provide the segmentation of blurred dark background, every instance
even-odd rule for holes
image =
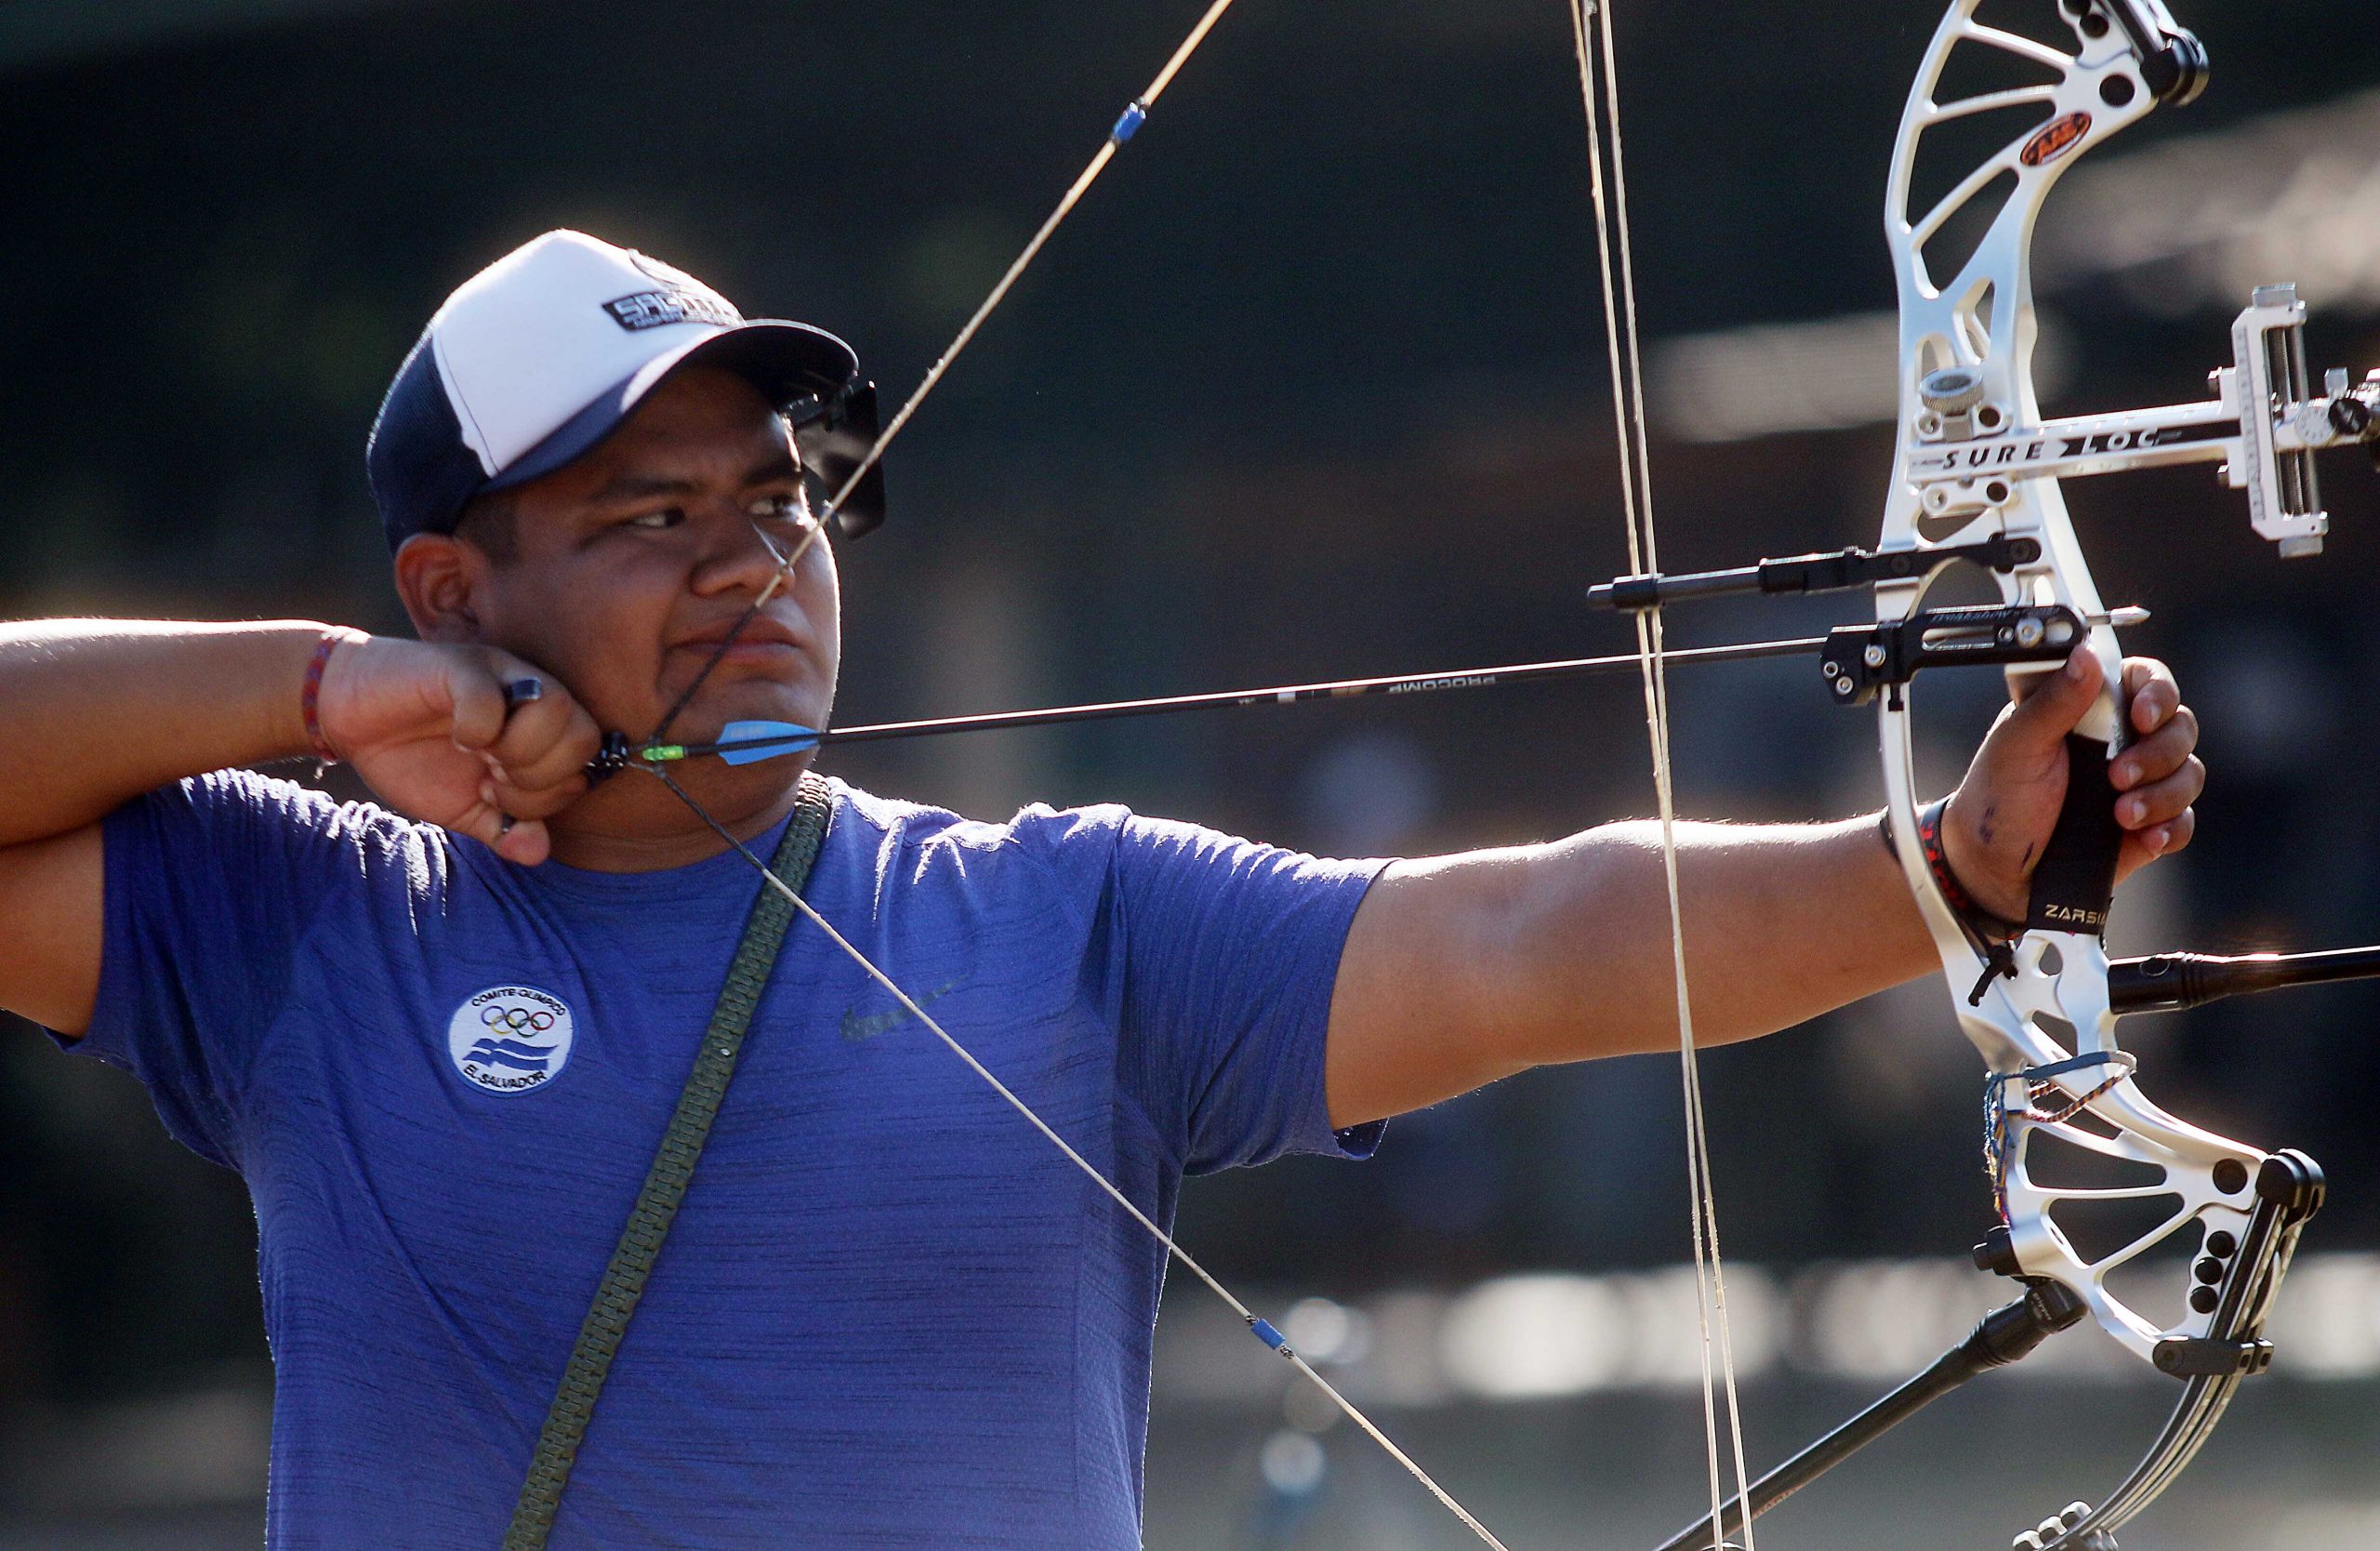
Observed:
[[[0,608],[9,616],[306,616],[401,630],[361,469],[364,431],[396,362],[448,288],[537,231],[570,224],[670,258],[760,314],[801,316],[853,338],[892,401],[904,397],[1197,13],[1197,6],[435,4],[390,0],[0,2],[0,150],[13,238],[0,247],[11,370],[0,374]],[[888,528],[845,552],[844,722],[1625,650],[1633,638],[1580,593],[1624,568],[1576,69],[1563,7],[1536,0],[1243,0],[895,448]],[[1878,224],[1883,178],[1908,80],[1937,20],[1928,5],[1843,0],[1827,7],[1624,7],[1618,19],[1663,562],[1680,569],[1872,540],[1891,450],[1893,285]],[[252,1544],[258,1532],[266,1372],[244,1192],[165,1138],[137,1087],[13,1028],[0,1043],[0,1545]],[[2169,657],[2203,716],[2212,781],[2192,852],[2127,893],[2115,948],[2310,947],[2380,940],[2378,744],[2364,683],[2380,662],[2380,483],[2350,455],[2324,465],[2335,537],[2320,560],[2281,564],[2203,467],[2069,485],[2103,592],[2156,614],[2126,644]],[[2195,399],[2253,283],[2301,282],[2317,365],[2380,366],[2380,33],[2367,3],[2188,7],[2216,63],[2204,100],[2153,118],[2068,179],[2040,232],[2048,408],[2066,414]],[[1640,700],[1626,681],[881,746],[827,762],[859,784],[997,817],[1025,802],[1111,801],[1329,854],[1409,854],[1541,838],[1651,809]],[[1225,1278],[1328,1297],[1383,1335],[1394,1303],[1555,1271],[1606,1288],[1686,1253],[1674,1063],[1650,1060],[1536,1075],[1398,1124],[1370,1166],[1294,1162],[1193,1188],[1181,1231]],[[1726,1252],[1772,1277],[1788,1325],[1826,1266],[1954,1262],[1990,1219],[1976,1155],[1977,1065],[1928,984],[1707,1062]],[[2380,991],[2349,986],[2132,1027],[2156,1096],[2210,1128],[2323,1159],[2335,1192],[2307,1247],[2337,1258],[2330,1388],[2279,1379],[2263,1420],[2307,1440],[2290,1492],[2379,1397],[2380,1279],[2349,1277],[2380,1244],[2380,1152],[2371,1143]],[[1170,1397],[1162,1362],[1151,1467],[1151,1544],[1439,1544],[1440,1529],[1356,1507],[1370,1465],[1301,1465],[1322,1422],[1281,1413],[1269,1378]],[[1686,812],[1745,820],[1844,815],[1879,802],[1871,720],[1830,710],[1806,662],[1678,672],[1676,743]],[[1659,1425],[1686,1473],[1646,1529],[1689,1518],[1699,1435],[1690,1394],[1648,1379],[1500,1411],[1480,1396],[1401,1402],[1473,1447],[1515,1425],[1549,1457],[1482,1467],[1555,1478]],[[1882,1377],[1785,1339],[1752,1395],[1777,1397],[1762,1458]],[[1933,779],[1948,782],[2002,692],[1990,675],[1926,683]],[[2380,1544],[2368,1438],[2303,1544]],[[1673,642],[1805,633],[1863,603],[1680,616]],[[1911,1458],[1976,1488],[1974,1445],[1937,1441]],[[1580,1527],[1517,1478],[1518,1515]],[[1613,1463],[1600,1500],[1640,1511]],[[2102,1404],[2147,1404],[2111,1376]]]

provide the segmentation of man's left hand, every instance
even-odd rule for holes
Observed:
[[[1943,839],[1950,869],[1979,907],[2006,920],[2024,920],[2032,873],[2057,819],[2068,783],[2068,756],[2064,740],[2092,707],[2102,686],[2103,669],[2089,651],[2079,648],[2057,673],[2032,676],[2015,686],[2016,700],[2002,714],[1983,742],[1943,817]],[[2204,788],[2205,769],[2194,753],[2200,730],[2166,664],[2151,658],[2127,658],[2118,696],[2132,740],[2109,768],[2117,820],[2124,834],[2116,871],[2119,882],[2149,862],[2187,846],[2195,829],[2192,803]]]

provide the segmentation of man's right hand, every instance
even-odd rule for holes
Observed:
[[[602,734],[593,719],[558,682],[524,660],[496,649],[364,636],[336,646],[325,667],[318,699],[320,730],[331,749],[364,780],[382,802],[398,812],[477,839],[510,862],[533,866],[547,859],[550,845],[545,822],[587,791],[586,767],[600,749]],[[534,693],[508,705],[507,687],[534,683]]]
[[[87,1026],[97,991],[102,950],[105,861],[99,821],[118,807],[176,779],[230,767],[303,758],[312,750],[301,712],[304,677],[325,627],[304,619],[226,624],[88,619],[0,624],[0,1005],[71,1034]],[[545,821],[586,790],[583,768],[601,745],[595,723],[558,682],[520,659],[486,648],[360,637],[333,650],[317,699],[318,722],[329,743],[393,810],[476,837],[516,864],[542,862],[551,850]],[[508,708],[506,683],[537,678],[539,696]]]

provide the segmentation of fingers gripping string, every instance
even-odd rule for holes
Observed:
[[[1672,933],[1672,970],[1676,999],[1703,1387],[1706,1461],[1712,1526],[1725,1527],[1723,1509],[1728,1496],[1721,1468],[1718,1413],[1724,1399],[1734,1478],[1739,1491],[1749,1483],[1705,1120],[1686,974],[1661,609],[1657,604],[1636,612],[1640,665],[1660,832],[1663,873]],[[1631,571],[1645,576],[1659,567],[1610,0],[1571,0],[1569,9],[1590,150],[1590,191],[1595,222],[1622,504]],[[1740,1527],[1744,1551],[1755,1551],[1749,1517]]]
[[[697,817],[760,874],[763,880],[950,1052],[1183,1267],[1234,1312],[1254,1335],[1286,1361],[1484,1544],[1499,1551],[1509,1551],[1505,1544],[1287,1342],[1286,1338],[1224,1285],[856,946],[777,875],[751,849],[721,824],[659,765],[635,765],[663,782]]]

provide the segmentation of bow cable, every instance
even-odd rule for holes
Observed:
[[[1724,1487],[1718,1438],[1720,1402],[1724,1399],[1735,1480],[1739,1492],[1749,1484],[1735,1361],[1721,1258],[1707,1132],[1692,1020],[1678,869],[1662,611],[1658,600],[1634,613],[1661,843],[1679,1038],[1702,1382],[1707,1470],[1714,1536],[1726,1533]],[[1642,576],[1659,571],[1614,39],[1608,0],[1572,0],[1569,9],[1590,150],[1590,190],[1595,222],[1623,510],[1631,569]],[[1742,1527],[1744,1551],[1756,1551],[1749,1518]],[[1595,76],[1601,68],[1601,108]]]

